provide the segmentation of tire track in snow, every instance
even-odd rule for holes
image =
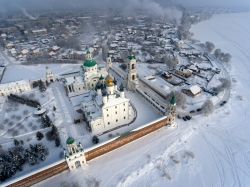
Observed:
[[[190,127],[180,133],[182,135],[177,137],[179,137],[178,140],[176,140],[161,154],[155,158],[150,162],[146,164],[145,164],[141,167],[140,168],[133,171],[117,184],[117,187],[129,186],[133,186],[132,184],[138,179],[143,176],[155,169],[155,166],[159,160],[165,159],[164,160],[167,162],[171,161],[170,160],[168,157],[168,156],[173,150],[176,152],[179,150],[183,149],[183,146],[182,146],[187,139],[191,136],[193,131],[192,126],[190,126]],[[180,138],[181,140],[181,141],[179,140]],[[175,148],[178,147],[178,149]],[[180,146],[182,147],[179,147]]]
[[[221,164],[221,160],[220,162],[217,155],[217,159],[216,156],[214,155],[216,155],[214,147],[208,140],[204,133],[202,132],[200,132],[200,134],[205,142],[208,146],[208,149],[211,155],[214,162],[212,163],[215,163],[217,171],[219,175],[220,182],[220,186],[224,187],[222,186],[224,186],[225,178],[225,172],[222,162]]]
[[[233,175],[234,182],[233,186],[242,186],[241,181],[239,176],[239,172],[241,172],[247,176],[248,177],[250,177],[250,175],[249,171],[246,171],[240,167],[236,161],[235,155],[232,148],[231,144],[227,144],[228,142],[231,143],[235,143],[236,142],[235,138],[233,141],[232,139],[232,135],[231,135],[227,132],[223,132],[223,134],[220,133],[214,129],[210,129],[209,132],[207,129],[206,131],[211,134],[215,136],[216,138],[220,140],[220,141],[224,147],[226,155],[220,154],[221,158],[225,160],[227,162],[231,169],[231,171]],[[242,154],[244,158],[246,155],[244,152],[240,152],[241,156]],[[210,145],[212,146],[216,149],[211,143]],[[239,146],[241,145],[237,145],[237,147]],[[224,158],[228,157],[227,158],[227,159]]]

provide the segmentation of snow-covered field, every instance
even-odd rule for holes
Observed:
[[[231,66],[232,90],[230,100],[224,107],[219,109],[210,116],[206,117],[198,116],[189,122],[177,121],[178,125],[178,129],[172,131],[166,128],[152,134],[104,156],[96,159],[88,163],[87,167],[71,172],[65,172],[41,183],[35,186],[72,186],[76,184],[80,186],[176,186],[180,187],[193,186],[249,186],[250,182],[250,106],[250,78],[249,74],[250,70],[250,27],[249,23],[250,13],[238,13],[236,14],[216,15],[211,19],[194,26],[192,30],[195,39],[214,42],[216,46],[226,52],[229,52],[233,56]]]

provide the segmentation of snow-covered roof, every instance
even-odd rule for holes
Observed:
[[[25,55],[29,53],[30,52],[26,49],[24,49],[20,52],[24,55]]]
[[[13,47],[15,45],[13,43],[9,43],[5,46],[9,47]]]
[[[52,51],[48,54],[51,56],[57,55],[56,54],[56,53]]]
[[[85,96],[82,103],[83,109],[87,115],[87,118],[94,119],[100,118],[102,116],[101,107],[99,106],[98,105],[95,99],[93,99],[94,93],[92,92],[86,93],[86,96]]]
[[[56,51],[60,49],[60,47],[58,46],[53,46],[52,49],[54,51]]]
[[[67,82],[67,84],[78,83],[83,83],[83,80],[81,76],[76,76],[78,77],[69,77],[65,78]]]
[[[34,48],[33,53],[39,53],[40,51],[40,49],[38,48],[36,49],[35,50]]]
[[[29,85],[29,81],[25,80],[21,80],[21,81],[12,82],[3,84],[0,84],[0,90],[1,88],[12,87],[24,85]]]
[[[40,29],[32,30],[32,33],[47,32],[47,29],[43,28],[44,29]]]
[[[197,85],[193,85],[195,86],[191,86],[190,89],[191,93],[194,95],[200,94],[199,93],[203,90]]]

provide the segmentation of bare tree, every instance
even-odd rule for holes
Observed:
[[[221,54],[221,52],[222,54],[221,49],[216,49],[214,52],[215,57],[218,58]]]
[[[70,48],[77,50],[81,50],[81,47],[80,42],[77,38],[73,37],[71,37],[67,39],[61,39],[56,41],[56,45],[61,46],[59,47]]]
[[[230,62],[230,61],[232,57],[229,53],[227,53],[223,55],[222,61],[226,62],[226,63]]]
[[[167,67],[170,69],[175,69],[178,63],[178,59],[175,57],[171,57],[167,55],[166,54],[163,58],[163,62],[166,63]]]
[[[212,42],[207,41],[205,44],[207,51],[210,53],[214,50],[215,46]]]
[[[213,92],[214,91],[218,93],[225,90],[226,89],[230,89],[231,85],[231,81],[227,79],[223,78],[221,78],[218,80],[222,83],[216,87],[213,88]]]
[[[202,108],[201,106],[203,114],[207,116],[208,115],[212,113],[214,109],[214,105],[212,101],[211,100],[207,100],[202,106]]]
[[[220,49],[216,49],[214,52],[215,57],[220,60],[227,63],[231,60],[232,56],[228,53],[223,53]]]
[[[174,95],[176,98],[176,103],[177,107],[183,107],[186,103],[186,97],[183,93],[175,91],[173,91],[167,96],[167,100],[169,100],[169,102]]]

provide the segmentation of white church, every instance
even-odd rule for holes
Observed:
[[[98,81],[101,77],[106,77],[108,73],[105,66],[97,65],[96,61],[92,58],[92,54],[88,50],[86,54],[86,59],[82,66],[82,67],[79,71],[74,73],[74,72],[64,77],[65,81],[65,85],[68,96],[74,96],[82,94],[94,89],[95,89],[96,85]]]
[[[95,135],[100,135],[103,133],[111,131],[116,129],[125,125],[129,125],[136,117],[136,112],[131,103],[129,99],[125,97],[124,89],[123,84],[120,85],[118,90],[117,81],[109,74],[104,78],[102,75],[98,80],[94,91],[92,91],[85,95],[85,99],[82,103],[82,108],[87,124],[88,129]],[[136,60],[134,56],[130,56],[129,59],[128,70],[127,75],[127,79],[124,83],[129,90],[136,90],[137,82]],[[107,71],[112,67],[112,63],[111,58],[108,58],[107,63]]]
[[[131,104],[130,105],[130,100],[125,97],[124,89],[122,84],[118,90],[117,84],[115,79],[109,75],[105,78],[100,78],[96,86],[96,91],[91,91],[85,98],[84,102],[82,102],[82,109],[84,113],[84,116],[87,122],[88,129],[93,133],[91,134],[99,135],[105,132],[111,131],[124,125],[128,125],[135,117],[135,113],[133,108]]]

